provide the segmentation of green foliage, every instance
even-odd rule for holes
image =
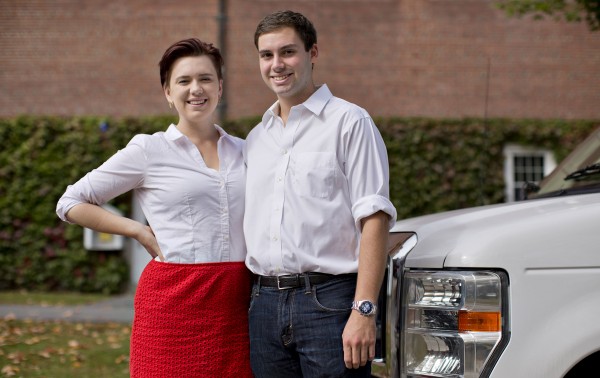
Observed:
[[[55,214],[56,203],[67,187],[127,144],[133,135],[144,132],[149,133],[163,129],[173,120],[165,118],[109,120],[96,118],[18,117],[0,120],[0,269],[0,289],[26,288],[32,290],[63,290],[112,293],[121,291],[128,278],[128,269],[121,256],[113,252],[88,252],[82,246],[83,231],[81,227],[62,223]],[[129,206],[129,196],[125,195],[115,199],[114,204],[127,213]]]
[[[64,223],[55,214],[56,203],[68,185],[99,165],[127,143],[136,134],[165,130],[175,119],[171,117],[108,119],[98,118],[19,117],[12,119],[0,119],[0,289],[24,288],[31,290],[117,293],[122,290],[128,279],[127,266],[119,252],[90,252],[83,249],[83,232],[81,227]],[[376,120],[387,145],[390,159],[390,193],[400,218],[480,205],[502,202],[504,194],[503,163],[503,147],[507,142],[547,148],[555,152],[558,162],[600,123],[591,121],[506,120],[498,119],[485,122],[478,119],[446,120],[389,118]],[[259,117],[223,122],[223,127],[234,136],[245,137],[250,129],[260,121]],[[128,215],[130,198],[126,193],[111,203]]]
[[[569,22],[581,22],[585,20],[591,30],[594,31],[600,30],[600,0],[499,0],[497,4],[499,8],[505,11],[508,15],[520,17],[526,15],[532,15],[534,19],[541,19],[550,16],[557,20],[563,19]]]
[[[510,120],[497,119],[485,122],[479,119],[447,120],[417,119],[388,119],[376,121],[385,140],[390,159],[390,187],[391,199],[397,209],[399,219],[432,213],[475,206],[504,202],[503,150],[505,145],[510,143],[549,149],[555,153],[559,162],[600,123],[591,121]]]

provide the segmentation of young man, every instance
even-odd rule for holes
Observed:
[[[246,155],[247,171],[246,208],[244,228],[248,251],[246,264],[256,276],[249,313],[252,369],[256,377],[368,377],[375,350],[375,317],[377,300],[385,268],[387,235],[396,218],[396,211],[389,199],[387,152],[381,136],[367,112],[355,105],[333,96],[326,85],[316,86],[313,81],[313,67],[318,57],[316,32],[311,22],[299,13],[284,11],[270,14],[260,22],[255,33],[255,44],[258,50],[261,74],[266,84],[277,95],[277,101],[264,115],[261,122],[248,134]]]

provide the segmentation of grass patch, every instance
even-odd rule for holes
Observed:
[[[0,319],[0,377],[78,377],[82,378],[129,377],[129,345],[131,326],[113,323],[102,324],[92,323],[73,323],[54,321],[35,321],[8,319]]]
[[[110,295],[91,293],[54,292],[31,292],[24,290],[19,291],[0,291],[0,304],[40,305],[47,306],[85,305],[110,298]]]

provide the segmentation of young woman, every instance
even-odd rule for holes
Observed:
[[[247,312],[250,292],[250,275],[244,264],[246,252],[242,227],[244,203],[245,177],[242,153],[243,140],[229,135],[212,121],[222,93],[222,58],[219,50],[211,44],[193,38],[177,42],[168,48],[159,63],[161,83],[169,106],[177,110],[179,117],[177,125],[170,125],[166,131],[148,135],[136,135],[127,146],[67,189],[57,204],[57,214],[63,220],[102,232],[124,235],[140,242],[153,257],[140,278],[135,297],[135,313],[132,331],[130,369],[132,377],[180,377],[221,376],[250,377]],[[98,206],[129,190],[135,191],[150,226],[108,212]]]

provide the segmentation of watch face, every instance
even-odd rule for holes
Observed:
[[[366,314],[370,314],[373,310],[373,305],[372,303],[368,301],[364,301],[364,302],[360,304],[359,309],[361,313]]]

